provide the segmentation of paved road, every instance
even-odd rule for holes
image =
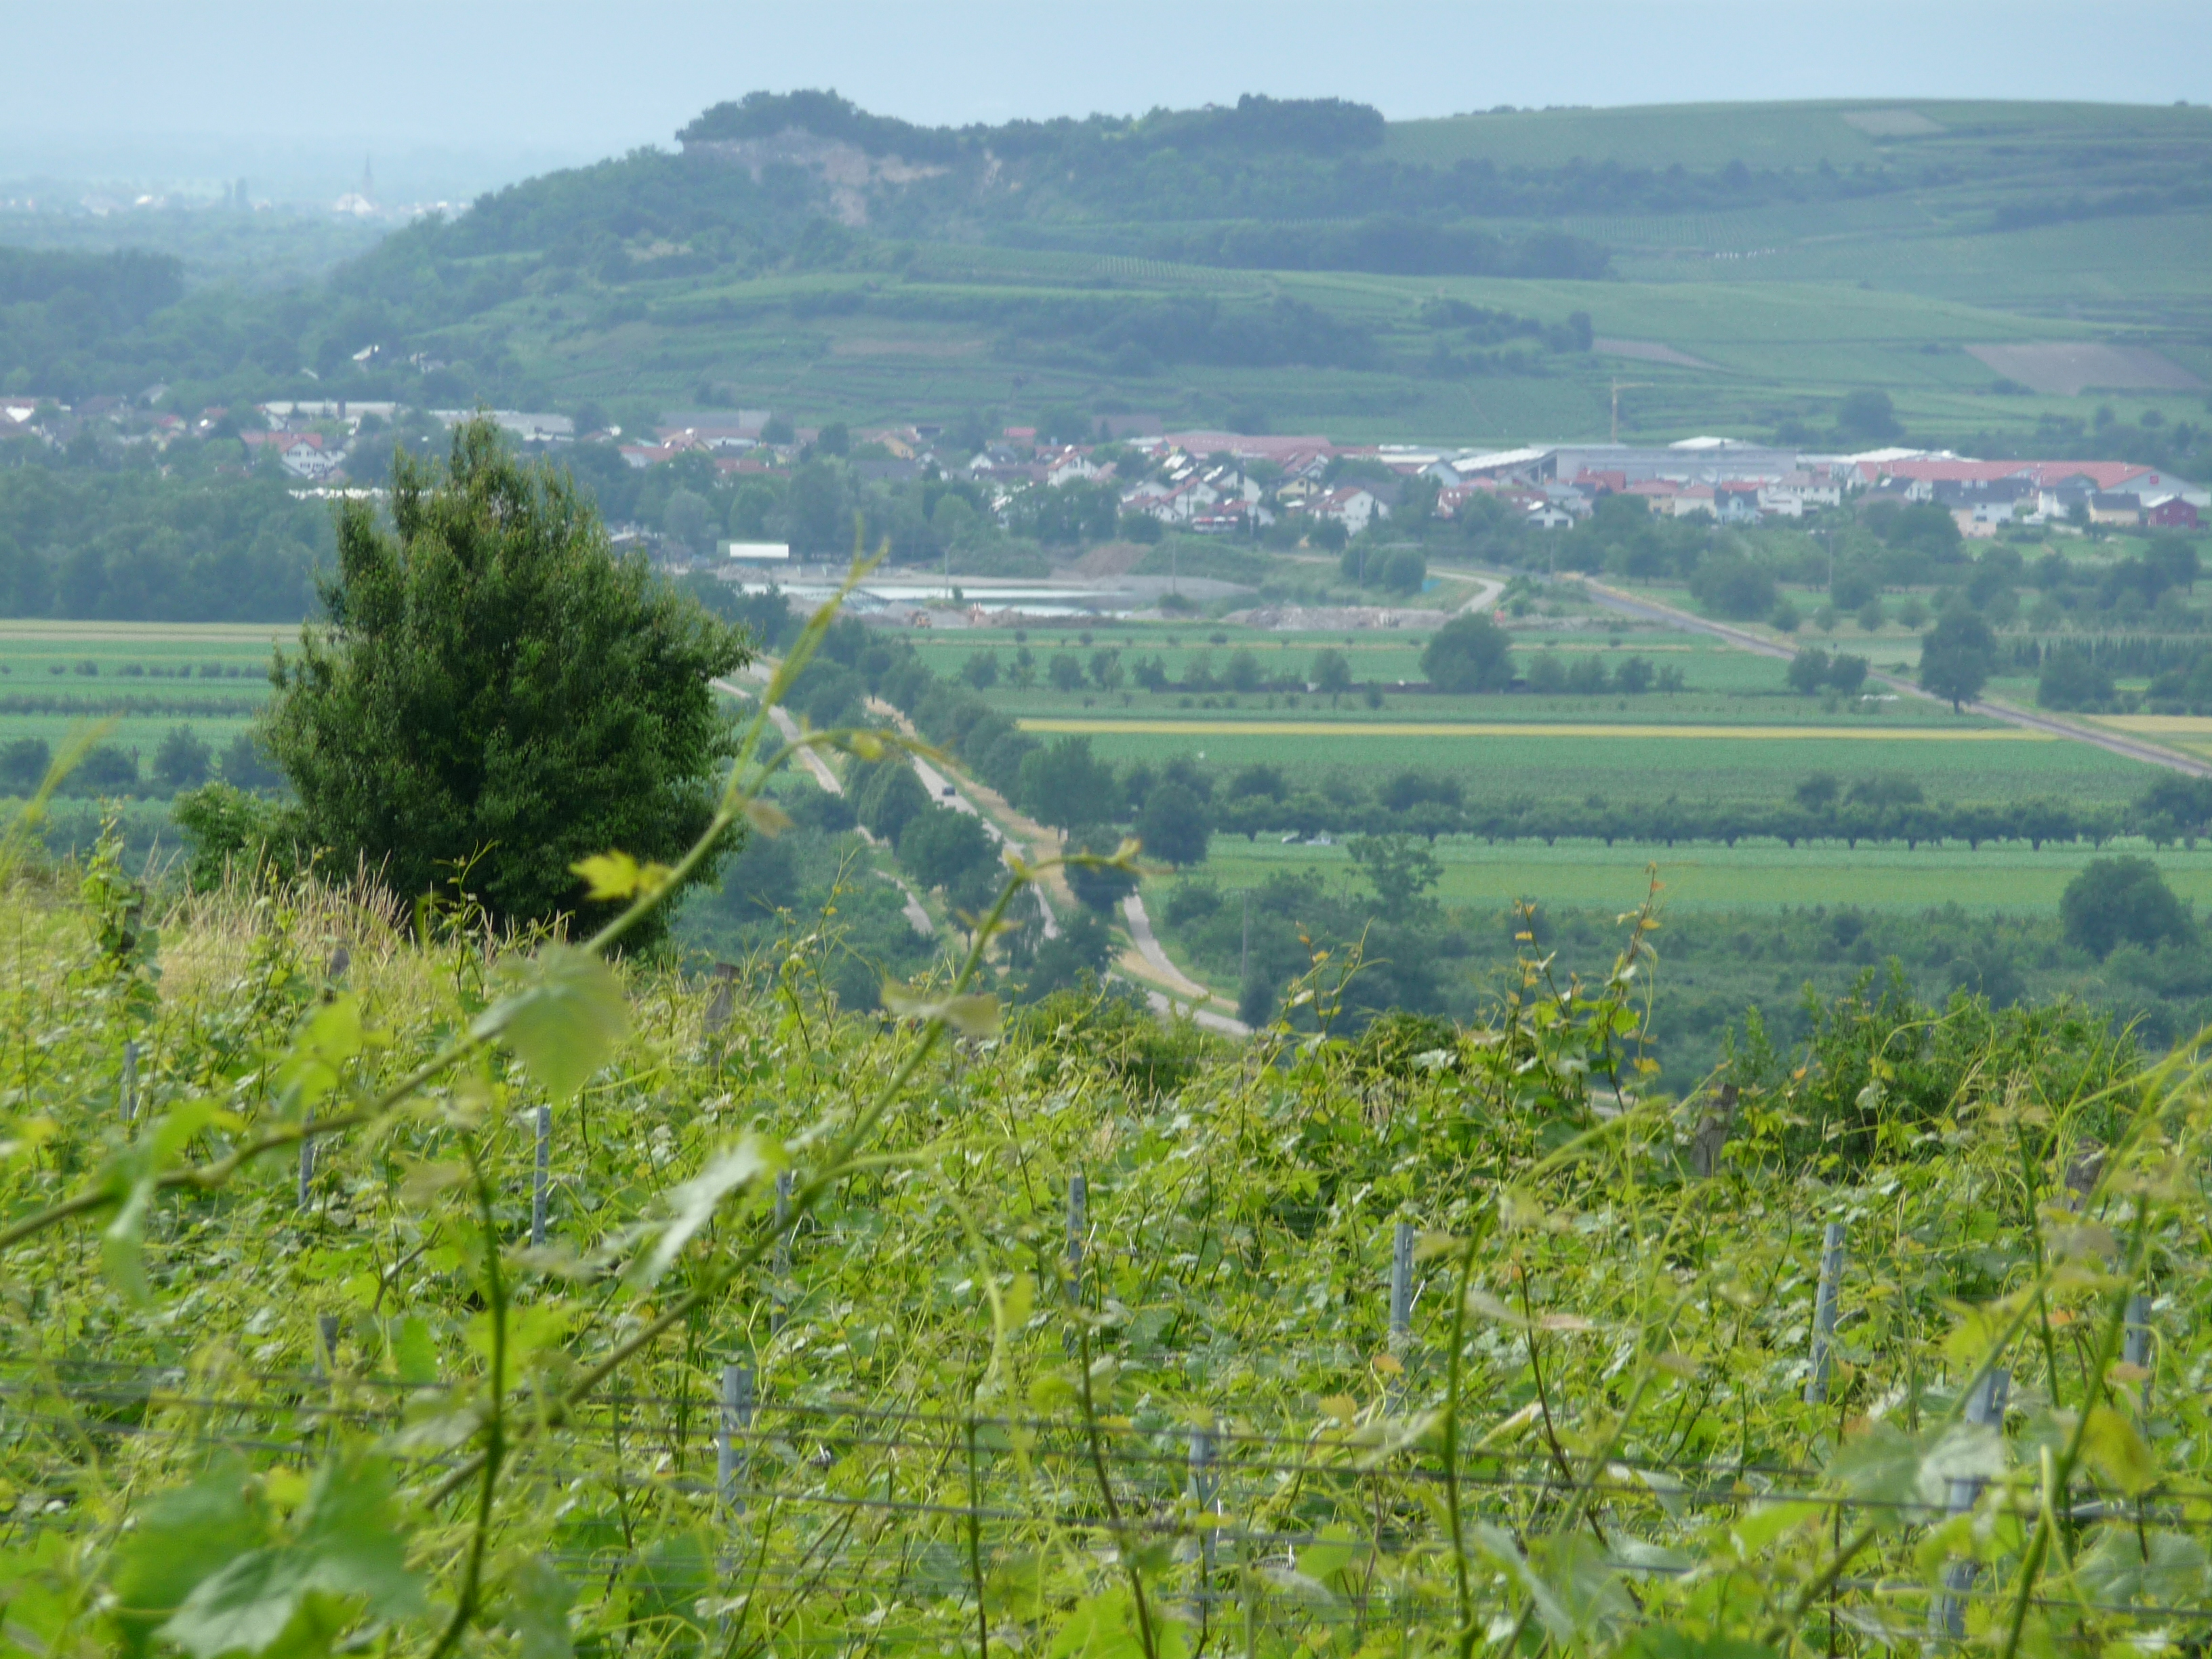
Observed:
[[[841,796],[845,793],[842,782],[820,754],[811,747],[799,751],[799,759],[823,788],[830,793]],[[781,705],[770,708],[770,719],[787,742],[796,743],[801,735],[796,720]],[[710,682],[714,688],[734,696],[749,697],[756,695],[722,678]]]
[[[2126,758],[2198,777],[2212,777],[2212,764],[2141,739],[1996,701],[1984,700],[1965,704],[1966,711],[2020,728],[2088,744]],[[1744,629],[1713,621],[1594,581],[1582,582],[1592,600],[1622,613],[1706,634],[1758,654],[1788,661],[1797,651]],[[1937,703],[1944,701],[1898,674],[1870,670],[1869,678],[1904,696]]]
[[[908,756],[914,769],[933,801],[976,818],[988,835],[1000,845],[1002,858],[1018,851],[1017,843],[947,775],[920,756]],[[1060,928],[1041,882],[1030,887],[1041,914],[1045,938],[1059,938]]]
[[[1251,1029],[1242,1022],[1204,1006],[1185,1006],[1158,988],[1142,986],[1148,1005],[1158,1014],[1170,1018],[1187,1013],[1200,1026],[1234,1036],[1243,1037],[1251,1036]]]
[[[1478,572],[1447,569],[1438,567],[1432,568],[1432,574],[1454,579],[1475,580],[1480,585],[1474,594],[1458,607],[1455,616],[1493,610],[1506,585],[1503,580],[1481,575]]]
[[[1433,566],[1430,568],[1431,575],[1454,580],[1470,580],[1479,584],[1476,592],[1456,609],[1455,615],[1493,609],[1506,584],[1504,580],[1473,570]],[[1288,562],[1334,567],[1339,562],[1335,556],[1288,553],[1279,556]],[[1379,608],[1349,606],[1345,609]]]
[[[933,937],[934,932],[933,924],[913,889],[902,878],[888,872],[878,871],[878,876],[896,887],[904,897],[903,912],[914,931],[922,937]]]
[[[1139,893],[1132,892],[1124,896],[1121,908],[1136,949],[1158,977],[1171,989],[1194,1000],[1210,1000],[1214,996],[1211,989],[1189,979],[1170,958],[1155,936]]]

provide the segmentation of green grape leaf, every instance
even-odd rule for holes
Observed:
[[[511,1573],[508,1583],[509,1620],[517,1638],[520,1659],[572,1659],[574,1650],[567,1616],[574,1592],[556,1568],[542,1557],[526,1559]]]
[[[1047,1650],[1047,1659],[1146,1659],[1143,1634],[1130,1592],[1125,1585],[1119,1585],[1079,1602]],[[1188,1646],[1180,1623],[1157,1618],[1152,1624],[1153,1647],[1159,1659],[1184,1659]]]
[[[2196,1538],[2170,1531],[2142,1531],[2131,1523],[2103,1528],[2094,1547],[2077,1561],[2076,1576],[2085,1593],[2096,1603],[2123,1605],[2136,1601],[2166,1607],[2197,1604],[2206,1589],[2208,1563],[2206,1547]]]
[[[514,988],[476,1020],[473,1030],[478,1037],[506,1040],[546,1094],[557,1100],[571,1097],[604,1063],[628,1030],[628,1006],[619,980],[605,961],[573,945],[553,945],[505,975]]]
[[[2147,1492],[2158,1484],[2161,1476],[2155,1456],[2132,1423],[2108,1406],[2100,1405],[2091,1412],[2083,1447],[2095,1468],[2130,1498]]]
[[[276,1076],[280,1095],[292,1112],[305,1115],[339,1083],[343,1066],[380,1036],[364,1030],[359,998],[349,992],[322,1004],[303,1022],[291,1048],[278,1066]]]
[[[981,1038],[996,1035],[1000,1026],[1000,1010],[996,997],[988,994],[935,997],[888,982],[880,993],[884,1008],[894,1016],[925,1021],[940,1020],[961,1036]]]
[[[399,1321],[392,1338],[393,1361],[401,1382],[411,1387],[433,1385],[438,1381],[439,1372],[437,1354],[428,1322],[418,1315],[407,1315]]]
[[[118,1544],[110,1580],[116,1601],[111,1614],[122,1652],[134,1656],[147,1652],[155,1632],[202,1581],[266,1541],[266,1519],[246,1500],[245,1468],[236,1459],[225,1455],[191,1486],[155,1494],[137,1510],[134,1525]]]
[[[215,1124],[234,1125],[238,1120],[206,1099],[183,1103],[169,1113],[149,1133],[111,1161],[104,1173],[108,1188],[119,1200],[118,1210],[101,1236],[101,1261],[106,1275],[135,1304],[143,1306],[150,1302],[143,1267],[144,1225],[161,1176],[199,1133]]]
[[[286,1541],[227,1551],[228,1558],[198,1579],[156,1633],[198,1659],[240,1652],[258,1656],[280,1644],[311,1601],[359,1604],[382,1619],[418,1616],[426,1607],[420,1581],[405,1565],[404,1543],[390,1521],[390,1478],[380,1462],[364,1460],[326,1465],[316,1474],[295,1536]],[[216,1552],[199,1549],[195,1560],[211,1563]],[[246,1534],[234,1528],[225,1537],[242,1542]]]
[[[652,1227],[653,1243],[635,1259],[627,1276],[631,1285],[646,1289],[658,1281],[690,1240],[708,1224],[724,1196],[783,1166],[781,1147],[757,1136],[749,1135],[715,1157],[699,1175],[666,1192],[664,1200],[665,1217]]]

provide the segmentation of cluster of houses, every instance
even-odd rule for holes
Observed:
[[[2005,523],[2064,521],[2196,531],[2211,501],[2203,488],[2152,467],[2119,461],[1983,461],[1952,456],[1917,454],[1898,458],[1867,470],[1865,487],[1876,493],[1948,506],[1968,536],[1992,536]]]
[[[278,400],[256,405],[246,419],[233,423],[228,409],[210,406],[191,418],[156,408],[169,389],[157,384],[135,398],[102,396],[82,399],[73,406],[49,399],[0,398],[0,441],[21,436],[59,450],[90,433],[103,446],[163,451],[178,440],[206,438],[233,431],[247,462],[271,456],[284,473],[311,485],[343,477],[345,465],[366,422],[387,426],[406,410],[394,402],[370,400]],[[498,410],[487,412],[525,447],[539,448],[574,441],[574,422],[566,415]],[[449,427],[478,411],[453,409],[423,411]]]
[[[1636,496],[1656,515],[1736,523],[1795,518],[1856,498],[1937,502],[1951,511],[1966,537],[1990,538],[2008,524],[2069,523],[2196,531],[2212,510],[2206,488],[2151,467],[2122,461],[1980,460],[1942,452],[1895,448],[1848,454],[1816,454],[1721,438],[1695,438],[1668,445],[1559,444],[1492,450],[1338,445],[1320,435],[1257,435],[1212,430],[1165,431],[1153,416],[1111,418],[1115,446],[1040,442],[1036,428],[1008,427],[975,453],[939,458],[944,428],[921,424],[851,432],[853,468],[866,481],[895,483],[919,479],[932,467],[961,471],[1006,507],[1021,491],[1078,485],[1116,489],[1121,510],[1191,534],[1238,534],[1285,522],[1356,535],[1391,514],[1417,480],[1434,483],[1434,512],[1455,517],[1480,496],[1535,527],[1564,528],[1588,517],[1607,495]],[[643,470],[686,454],[706,453],[722,474],[783,473],[819,434],[777,427],[768,410],[717,411],[641,433],[580,433],[569,416],[499,409],[491,416],[522,446],[538,450],[594,440],[616,442],[627,464]],[[136,398],[91,398],[72,408],[48,400],[0,398],[0,440],[27,435],[60,448],[91,430],[104,442],[155,447],[228,429],[224,410],[209,409],[194,420],[156,408],[168,389],[156,386]],[[387,425],[404,411],[388,401],[265,402],[236,432],[248,459],[270,454],[283,471],[309,485],[338,479],[365,422]],[[475,411],[439,409],[426,412],[449,426]]]
[[[1737,523],[1794,519],[1860,497],[1939,501],[1952,510],[1965,536],[1990,537],[2004,524],[2064,521],[2193,530],[2212,503],[2205,488],[2150,467],[2120,461],[1978,461],[1938,451],[1891,449],[1847,455],[1814,454],[1718,438],[1697,438],[1663,447],[1581,444],[1442,453],[1399,446],[1336,446],[1317,436],[1265,437],[1204,431],[1162,434],[1131,444],[1147,466],[1121,493],[1122,507],[1194,533],[1223,533],[1287,520],[1338,523],[1353,535],[1390,513],[1413,479],[1435,482],[1434,511],[1449,519],[1483,495],[1536,527],[1565,528],[1589,515],[1606,495],[1635,496],[1655,515]],[[1025,461],[1009,446],[977,457],[970,471],[1006,485],[1054,484],[1102,476],[1083,447],[1036,452]],[[1366,463],[1346,482],[1342,460]]]
[[[0,440],[25,439],[58,449],[65,447],[89,431],[105,442],[124,448],[148,447],[158,452],[191,430],[184,417],[146,406],[167,387],[157,386],[138,399],[105,396],[88,398],[73,405],[44,398],[0,397]]]

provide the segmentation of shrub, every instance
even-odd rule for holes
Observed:
[[[1952,702],[1955,711],[1978,696],[1995,666],[1995,638],[1988,623],[1972,611],[1955,605],[1948,609],[1923,639],[1919,672],[1920,684],[1925,689]]]
[[[1692,573],[1689,583],[1693,596],[1709,611],[1724,617],[1748,620],[1768,617],[1776,608],[1777,593],[1772,575],[1762,566],[1735,551],[1716,549],[1705,553]]]
[[[2053,652],[2045,659],[2039,678],[2037,697],[2039,706],[2053,710],[2097,711],[2111,707],[2115,699],[2115,685],[2111,671],[2081,652],[2066,650]]]
[[[153,775],[166,790],[174,793],[194,788],[205,781],[210,775],[212,751],[208,743],[198,738],[189,725],[179,725],[167,732],[155,751]]]
[[[2197,930],[2188,911],[2151,860],[2137,854],[2094,860],[2071,880],[2061,896],[2061,915],[2069,940],[2101,960],[2122,943],[2149,946],[2167,940],[2179,942],[2194,937]]]
[[[1110,915],[1126,896],[1136,890],[1139,879],[1134,872],[1071,862],[1064,866],[1065,878],[1079,902],[1103,915]],[[1070,834],[1066,846],[1067,852],[1111,855],[1117,851],[1122,840],[1119,831],[1109,826],[1096,826]]]
[[[137,791],[141,783],[136,757],[112,744],[100,744],[88,750],[61,785],[62,793],[86,796],[120,794]]]
[[[52,765],[51,747],[45,738],[33,737],[16,738],[0,747],[0,786],[27,795],[36,790]]]
[[[881,840],[896,844],[910,820],[933,805],[927,789],[904,757],[894,755],[871,767],[854,794],[854,806],[859,823]]]
[[[1508,635],[1488,617],[1473,613],[1457,616],[1437,630],[1422,653],[1422,670],[1431,685],[1439,691],[1457,694],[1503,690],[1510,684],[1512,671]]]
[[[240,732],[225,746],[221,763],[222,781],[241,790],[264,793],[276,791],[283,786],[283,776],[271,763],[264,746],[252,732]]]
[[[1110,765],[1093,756],[1088,736],[1066,736],[1045,748],[1029,752],[1020,763],[1018,798],[1023,808],[1042,823],[1065,830],[1114,819],[1120,789]]]
[[[1136,833],[1147,854],[1179,867],[1205,861],[1212,830],[1206,807],[1195,793],[1181,782],[1169,781],[1151,791],[1135,824]]]

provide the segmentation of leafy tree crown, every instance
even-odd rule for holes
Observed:
[[[617,559],[598,515],[562,473],[516,459],[489,419],[463,424],[443,466],[396,454],[390,529],[366,505],[349,504],[339,517],[337,570],[320,588],[329,627],[304,632],[297,656],[277,658],[264,738],[298,797],[306,836],[335,869],[374,869],[400,894],[423,893],[468,870],[467,886],[497,921],[526,924],[588,909],[571,864],[612,848],[643,860],[673,860],[704,829],[712,813],[711,777],[732,741],[709,684],[748,660],[746,637],[653,580],[641,558]]]

